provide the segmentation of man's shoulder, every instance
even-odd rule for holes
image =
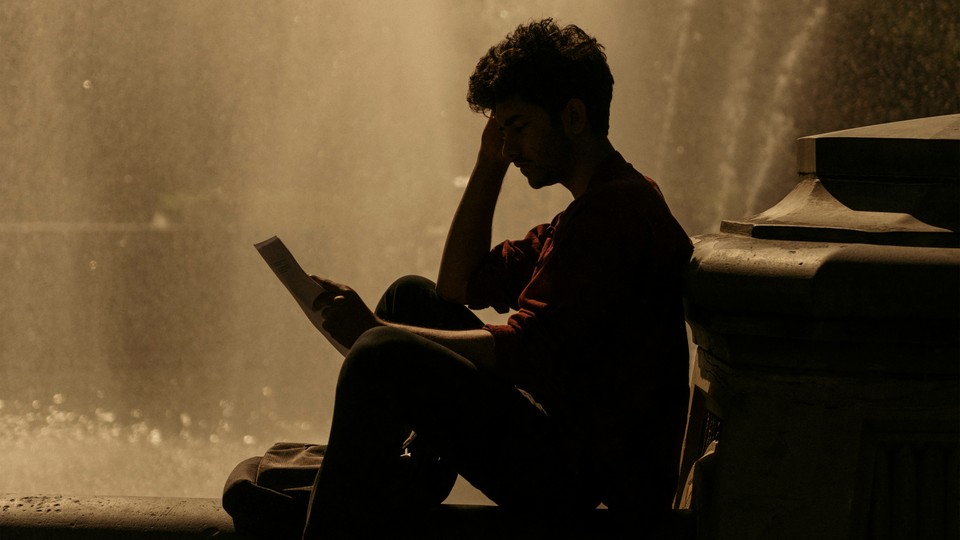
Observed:
[[[640,172],[618,152],[614,151],[597,166],[592,180],[587,192],[623,191],[628,193],[633,192],[639,195],[647,192],[652,188],[654,192],[659,193],[659,188],[654,180]]]
[[[604,180],[591,186],[586,195],[594,204],[615,207],[648,207],[652,206],[665,207],[665,201],[659,187],[655,181],[647,176],[637,171],[627,164],[627,168],[622,169]]]
[[[644,235],[659,238],[656,243],[661,246],[672,245],[679,251],[687,250],[689,243],[689,239],[682,227],[673,215],[657,183],[651,178],[641,173],[625,160],[617,167],[609,169],[605,181],[594,183],[582,198],[583,206],[578,213],[593,216],[585,221],[599,221],[610,224],[614,229],[626,234]]]

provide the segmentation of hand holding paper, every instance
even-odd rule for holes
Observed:
[[[350,349],[363,332],[373,327],[386,324],[376,317],[361,299],[358,293],[351,288],[316,276],[311,276],[326,292],[320,295],[315,302],[314,306],[318,311],[323,320],[322,326],[324,331],[329,333],[336,341]]]
[[[290,252],[278,237],[274,236],[264,241],[256,244],[255,247],[276,275],[301,306],[312,307],[318,296],[325,291],[320,284],[309,277],[303,270]]]
[[[302,268],[280,239],[275,236],[254,245],[255,247],[280,281],[288,290],[311,322],[338,351],[345,355],[349,351],[349,347],[336,339],[326,330],[324,313],[327,309],[316,309],[322,306],[316,306],[318,299],[332,297],[319,282],[305,273]]]

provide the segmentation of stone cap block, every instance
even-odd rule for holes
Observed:
[[[804,137],[798,140],[798,170],[801,175],[814,175],[820,178],[860,178],[877,180],[885,178],[956,181],[960,180],[960,113],[856,128]]]

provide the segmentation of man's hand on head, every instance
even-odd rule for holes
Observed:
[[[481,143],[478,157],[478,161],[487,163],[492,166],[497,166],[501,167],[505,170],[509,167],[510,161],[508,157],[504,155],[503,150],[504,139],[502,130],[497,121],[493,113],[491,113],[485,126],[481,136]]]

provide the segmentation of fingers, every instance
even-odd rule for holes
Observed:
[[[504,135],[502,130],[494,115],[491,114],[485,126],[481,136],[480,159],[487,160],[488,162],[505,168],[509,166],[510,162],[504,154]]]
[[[345,294],[352,289],[348,287],[332,281],[328,279],[319,277],[315,275],[308,276],[322,287],[323,292],[316,297],[313,303],[312,307],[314,311],[321,311],[334,306],[344,301]]]
[[[312,307],[315,311],[320,311],[334,306],[344,301],[344,296],[336,292],[326,291],[317,296],[317,297],[314,301]]]
[[[328,279],[319,277],[315,275],[310,275],[309,277],[319,284],[324,290],[329,291],[334,291],[342,293],[350,289],[349,287],[335,282]]]

